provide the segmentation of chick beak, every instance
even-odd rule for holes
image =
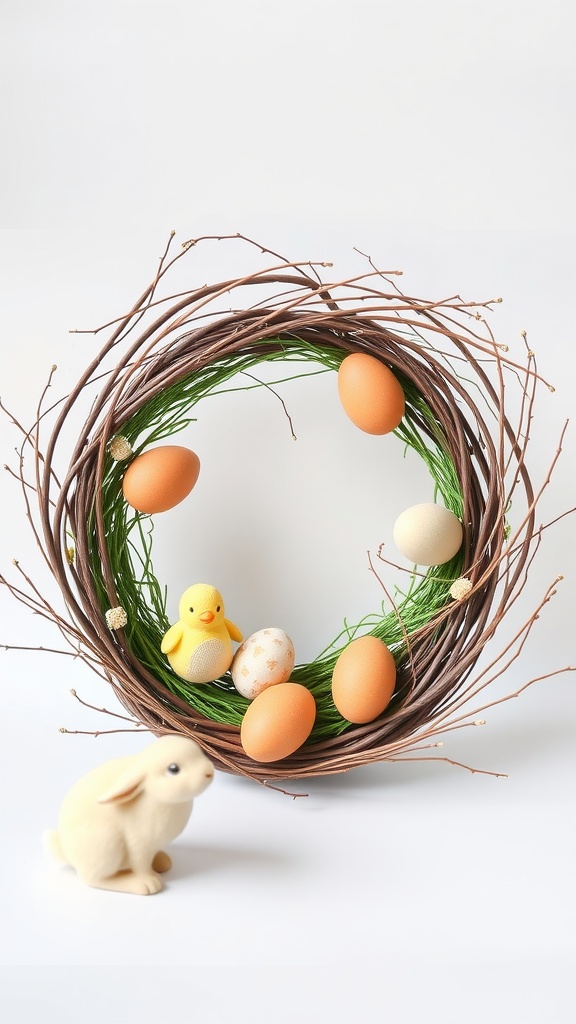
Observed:
[[[208,610],[200,614],[199,618],[202,623],[206,624],[210,624],[214,620],[215,616],[212,612]]]

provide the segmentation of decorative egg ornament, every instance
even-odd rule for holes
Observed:
[[[354,724],[362,724],[374,721],[386,708],[394,691],[396,680],[396,665],[393,655],[385,643],[375,636],[368,635],[352,641],[339,656],[335,665],[332,678],[332,696],[336,707],[343,717]]]
[[[361,430],[372,435],[384,435],[396,429],[404,416],[405,408],[405,397],[401,384],[390,369],[380,360],[368,354],[357,352],[346,356],[340,365],[338,372],[338,392],[343,409],[352,422]]]
[[[129,505],[139,512],[151,514],[163,512],[175,507],[191,492],[197,481],[200,469],[199,457],[187,447],[169,445],[150,449],[137,456],[128,466],[123,479],[123,494]]]
[[[241,725],[240,736],[243,749],[251,759],[261,762],[272,762],[284,759],[301,747],[311,733],[316,717],[316,704],[312,693],[303,685],[293,682],[284,682],[267,688],[257,695],[246,711]]]
[[[401,554],[411,562],[423,566],[436,566],[448,562],[458,553],[463,541],[463,525],[455,514],[443,506],[433,503],[424,503],[408,507],[397,519],[393,528],[393,540]]]
[[[236,689],[246,698],[252,700],[263,690],[270,686],[289,681],[294,665],[294,647],[291,639],[281,628],[269,627],[257,631],[248,637],[237,650],[231,666],[231,674]]]

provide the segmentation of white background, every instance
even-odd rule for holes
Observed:
[[[388,269],[402,269],[405,290],[421,297],[503,298],[491,326],[520,356],[523,329],[555,394],[541,388],[531,432],[531,472],[542,481],[566,419],[574,415],[574,8],[569,2],[300,2],[8,2],[0,6],[1,161],[0,174],[1,399],[28,425],[52,363],[58,364],[54,393],[63,394],[94,354],[93,335],[69,335],[70,328],[96,327],[120,313],[147,285],[171,228],[179,241],[202,234],[243,232],[290,257],[334,261],[341,277],[364,268],[354,246]],[[575,949],[575,676],[562,674],[491,710],[485,726],[448,736],[447,756],[509,777],[500,779],[439,763],[382,765],[294,787],[309,795],[296,801],[222,774],[196,804],[191,822],[172,850],[175,864],[163,892],[150,900],[82,888],[73,874],[46,861],[39,842],[67,787],[93,764],[146,743],[141,735],[66,736],[58,728],[95,731],[115,722],[80,706],[69,693],[114,711],[114,698],[82,665],[56,655],[10,651],[1,653],[3,815],[2,924],[3,1020],[119,1024],[177,1019],[222,1024],[353,1021],[567,1024],[576,1018],[571,980]],[[271,397],[218,399],[199,436],[208,488],[191,532],[222,579],[229,615],[250,632],[266,613],[294,635],[299,660],[309,660],[340,627],[343,616],[359,617],[382,598],[365,563],[410,495],[429,485],[417,468],[408,480],[391,449],[382,475],[374,474],[371,442],[341,422],[328,378],[301,383],[285,394],[299,440],[291,442],[283,414]],[[574,518],[569,516],[546,534],[525,595],[528,613],[559,573],[565,577],[520,660],[494,690],[499,697],[539,674],[574,663]],[[1,573],[10,574],[14,557],[36,578],[40,560],[13,480],[2,479]],[[158,529],[155,568],[177,593],[189,535],[181,515]],[[55,645],[57,638],[2,591],[0,643]],[[574,426],[570,423],[561,459],[541,508],[542,522],[574,507]],[[189,254],[190,277],[219,281],[230,250],[208,245]],[[13,465],[18,433],[0,417],[1,462]],[[270,463],[282,453],[286,490],[278,488]],[[254,254],[240,249],[234,258],[252,269]],[[220,495],[224,510],[215,524],[209,512]],[[259,486],[249,471],[257,461]]]

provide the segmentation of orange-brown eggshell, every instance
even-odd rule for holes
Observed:
[[[149,449],[134,459],[128,467],[123,477],[123,493],[126,500],[137,511],[151,514],[166,511],[176,506],[191,492],[198,478],[200,467],[198,456],[191,450],[182,446],[168,445]]]
[[[269,687],[258,694],[246,710],[241,726],[240,734],[242,746],[246,754],[253,760],[266,763],[284,759],[297,750],[308,738],[312,730],[316,716],[316,704],[312,693],[303,685],[293,682],[284,682]]]
[[[332,681],[332,694],[335,706],[343,717],[354,724],[361,724],[371,722],[385,710],[393,694],[396,680],[396,667],[394,658],[390,650],[379,638],[369,635],[354,640],[347,646],[339,657],[334,667]]]
[[[404,416],[405,406],[404,392],[400,383],[388,366],[376,358],[366,353],[352,353],[344,358],[338,370],[338,392],[343,409],[352,422],[360,429],[369,434],[382,435],[390,432],[398,426]]]

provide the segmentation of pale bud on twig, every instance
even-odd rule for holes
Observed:
[[[110,630],[116,630],[122,628],[127,624],[128,618],[124,609],[120,606],[118,607],[112,608],[107,611],[105,616],[107,624]]]
[[[472,590],[472,584],[469,578],[465,577],[461,577],[454,581],[449,592],[451,597],[455,600],[459,601],[465,599]]]
[[[127,460],[133,453],[132,447],[127,439],[121,435],[117,435],[111,439],[108,446],[111,457],[118,462]]]

